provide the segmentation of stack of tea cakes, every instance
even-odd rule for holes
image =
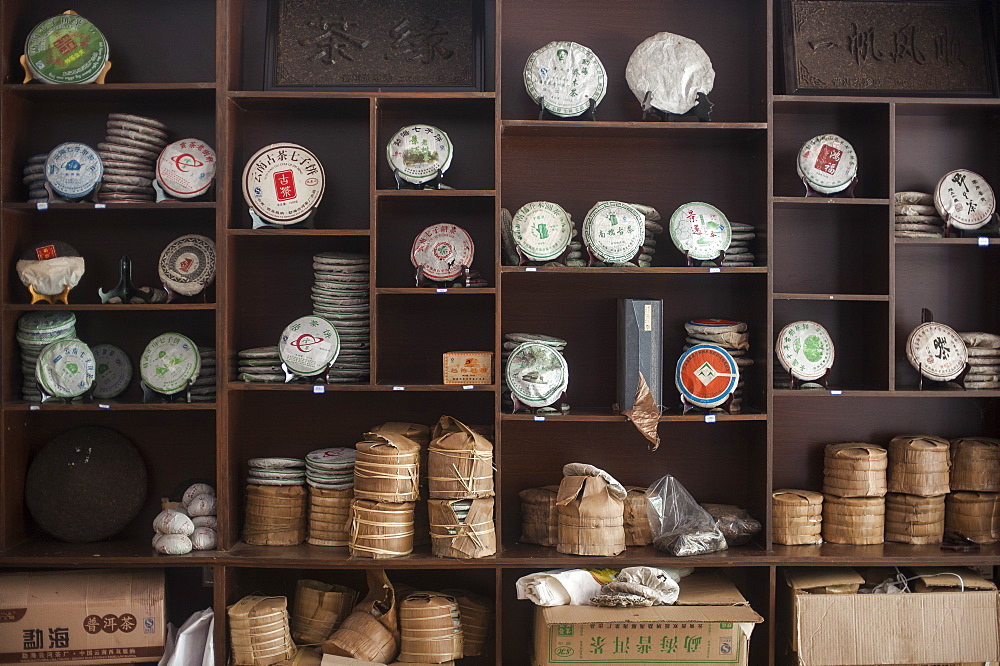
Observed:
[[[277,346],[269,346],[246,349],[238,352],[238,359],[237,380],[250,383],[284,383],[285,375],[281,365]]]
[[[28,312],[18,319],[15,337],[21,349],[21,368],[23,377],[22,390],[22,399],[28,401],[41,401],[41,395],[36,378],[36,368],[38,357],[46,346],[56,341],[76,338],[76,317],[74,313],[66,311],[43,311]]]
[[[964,379],[966,389],[995,389],[1000,388],[1000,335],[982,332],[962,332],[958,334],[967,345],[969,370]]]
[[[45,187],[46,180],[45,171],[45,164],[48,157],[48,153],[30,156],[23,170],[23,177],[22,181],[28,192],[28,203],[36,203],[49,201],[49,197],[48,192]]]
[[[329,382],[334,383],[367,383],[370,372],[370,260],[368,255],[344,252],[323,252],[313,256],[314,283],[311,296],[315,314],[329,321],[337,330],[340,340],[340,352],[329,372]]]
[[[895,193],[895,237],[900,238],[943,238],[944,221],[935,208],[933,196],[928,193],[905,191]]]
[[[737,413],[741,411],[744,389],[754,362],[749,356],[749,340],[748,327],[745,322],[719,319],[695,319],[685,323],[686,336],[683,351],[687,351],[696,345],[707,344],[719,346],[732,356],[738,367],[740,374],[731,405],[732,412]]]
[[[167,125],[153,118],[123,113],[111,113],[108,118],[106,139],[96,146],[104,165],[104,173],[98,197],[99,201],[107,203],[130,203],[153,202],[156,198],[152,183],[155,176],[155,165],[160,153],[168,143]]]

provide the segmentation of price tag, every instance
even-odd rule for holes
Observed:
[[[546,417],[542,416],[535,415],[534,417],[534,421],[539,422],[544,422],[546,419]]]
[[[99,403],[98,406],[99,409],[109,409],[111,408],[110,404]]]
[[[537,267],[532,266],[529,266],[525,267],[525,272],[537,272]]]
[[[435,292],[441,294],[448,293],[448,289],[446,288],[437,288]]]
[[[708,272],[711,273],[721,273],[721,267],[710,267]]]
[[[36,205],[36,209],[40,211],[42,211],[47,210],[49,205],[48,202],[37,202]]]
[[[979,238],[978,236],[978,246],[981,247],[985,247],[989,246],[989,238],[984,236],[980,236]]]
[[[831,390],[830,393],[830,395],[842,395],[843,391],[841,390]]]
[[[29,407],[29,411],[38,411],[40,410],[40,406],[38,405],[32,405],[30,406]]]
[[[394,391],[405,391],[405,386],[393,386],[392,389]]]
[[[104,209],[106,208],[106,204],[104,203],[95,203],[94,206],[95,209]]]
[[[714,423],[718,420],[717,419],[715,414],[707,414],[709,415],[705,415],[704,419],[705,423]]]
[[[474,385],[463,385],[462,388],[464,390],[472,390],[474,389]]]
[[[315,394],[324,394],[326,390],[326,386],[321,384],[317,384],[312,386],[312,392]]]

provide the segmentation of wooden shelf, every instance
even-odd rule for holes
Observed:
[[[826,198],[820,197],[810,197],[772,196],[771,201],[777,206],[818,206],[835,205],[858,206],[888,206],[893,202],[889,199],[869,198],[833,197]]]
[[[146,538],[141,542],[119,540],[91,543],[71,543],[59,542],[47,537],[33,536],[0,554],[0,565],[7,567],[37,567],[41,562],[43,566],[62,567],[88,566],[117,567],[211,566],[219,561],[220,551],[194,551],[188,555],[172,556],[162,555],[155,552]]]
[[[422,393],[445,392],[492,392],[497,389],[496,385],[472,385],[474,388],[465,388],[466,385],[420,384],[325,384],[325,392],[409,392]],[[313,384],[291,384],[228,382],[227,389],[234,391],[257,391],[302,392],[313,393]]]
[[[6,310],[15,312],[53,310],[111,312],[163,312],[216,311],[216,303],[133,304],[71,303],[67,305],[61,304],[3,304]]]
[[[888,302],[890,299],[888,294],[820,294],[798,293],[776,293],[771,294],[774,300],[794,300],[817,301],[855,301]]]
[[[568,414],[547,414],[539,415],[527,413],[501,413],[501,421],[541,421],[555,423],[619,422],[625,423],[630,420],[622,414],[591,412],[572,412]],[[679,414],[664,414],[659,417],[659,422],[663,423],[680,422],[706,422],[706,417],[714,417],[717,422],[744,421],[767,421],[767,415],[762,413],[747,412],[729,415],[722,413],[717,414],[691,413],[685,415]]]
[[[773,557],[780,566],[856,566],[953,566],[985,564],[994,564],[1000,555],[1000,546],[994,545],[983,546],[978,553],[959,553],[942,550],[937,544],[915,545],[889,542],[883,544],[866,546],[855,546],[827,543],[817,546],[788,546],[774,545]]]
[[[104,204],[82,203],[49,203],[46,209],[39,209],[36,203],[18,202],[5,202],[2,207],[7,210],[22,211],[36,211],[41,213],[51,211],[67,211],[88,212],[97,210],[116,211],[134,211],[139,210],[146,211],[150,210],[179,211],[197,209],[216,209],[216,203],[208,201],[200,202],[165,201],[158,203],[151,202],[143,203],[108,203]]]
[[[859,389],[839,390],[834,388],[830,390],[816,389],[795,390],[787,389],[774,389],[773,393],[776,398],[804,398],[825,397],[836,398],[841,396],[846,397],[862,397],[868,399],[893,398],[1000,398],[1000,390],[928,390],[920,391],[914,387],[910,389],[877,390]]]
[[[148,403],[150,404],[118,402],[114,400],[102,400],[94,399],[93,403],[42,403],[17,401],[8,403],[3,406],[4,411],[14,412],[29,411],[41,411],[45,412],[54,411],[77,412],[100,411],[165,411],[178,412],[201,411],[212,411],[216,409],[216,404],[206,402],[184,403]]]
[[[951,246],[976,246],[980,245],[980,238],[894,238],[895,245],[903,245],[940,246],[944,247]],[[1000,238],[986,238],[988,245],[993,246],[1000,245]]]
[[[377,294],[412,295],[491,295],[496,293],[496,289],[487,287],[476,287],[472,288],[462,287],[453,288],[449,287],[402,287],[398,288],[394,287],[380,287],[375,290]]]
[[[766,275],[768,271],[767,267],[760,266],[748,267],[724,267],[714,271],[712,267],[574,267],[552,266],[501,266],[500,270],[501,274],[522,273],[544,273],[568,275],[576,274],[585,275],[612,275],[616,274],[655,275],[690,275],[722,273],[727,274],[755,274]]]
[[[652,137],[689,132],[695,133],[712,132],[734,133],[743,132],[763,132],[767,130],[767,123],[755,122],[681,122],[579,121],[540,120],[515,120],[503,119],[501,123],[501,130],[504,136],[534,137],[589,136],[612,137]]]
[[[263,229],[227,229],[226,233],[231,236],[240,237],[262,238],[279,236],[298,237],[338,237],[369,236],[371,232],[367,229],[282,229],[278,228],[272,229],[265,228]]]
[[[241,541],[236,544],[228,554],[233,562],[243,562],[248,565],[298,569],[320,569],[335,568],[366,569],[373,568],[440,569],[449,570],[455,568],[455,561],[431,555],[430,546],[418,546],[411,555],[397,558],[375,559],[362,557],[352,558],[347,547],[328,547],[311,545],[307,543],[286,547],[251,546]],[[492,568],[497,566],[497,557],[462,561],[462,567],[479,568]]]
[[[775,105],[805,105],[858,104],[892,104],[901,106],[918,105],[934,105],[944,107],[966,106],[975,107],[1000,107],[1000,99],[994,98],[970,97],[910,97],[904,96],[890,97],[868,96],[824,95],[776,95],[772,96]]]
[[[374,192],[377,197],[426,197],[433,198],[442,197],[446,198],[453,197],[496,197],[496,190],[485,189],[473,190],[451,189],[381,189]]]

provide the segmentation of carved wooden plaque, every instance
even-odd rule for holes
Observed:
[[[482,3],[470,0],[271,0],[269,28],[269,67],[268,88],[428,88],[458,90],[475,90],[481,86],[482,54]]]
[[[992,95],[996,89],[996,65],[994,57],[993,20],[988,1],[980,0],[854,0],[783,0],[784,50],[786,93],[895,94],[937,95]]]

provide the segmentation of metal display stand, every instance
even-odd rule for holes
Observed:
[[[970,238],[988,236],[1000,236],[1000,226],[997,225],[998,218],[995,212],[986,223],[981,227],[977,229],[971,230],[962,229],[951,224],[951,214],[943,216],[944,223],[943,234],[943,238]],[[987,228],[992,226],[992,229]]]
[[[596,113],[597,102],[594,98],[590,98],[588,102],[588,109],[577,116],[565,117],[554,115],[544,107],[544,95],[537,100],[537,104],[539,108],[538,120],[583,121],[596,121]]]
[[[805,191],[805,197],[838,198],[855,198],[854,190],[858,182],[857,176],[855,176],[847,188],[840,192],[832,194],[819,192],[813,188],[804,177],[801,178]]]
[[[714,105],[704,93],[699,92],[696,97],[697,102],[690,110],[682,114],[675,114],[654,108],[651,103],[652,91],[647,91],[641,104],[642,110],[642,122],[689,122],[693,118],[701,122],[711,122],[711,115]]]
[[[731,416],[732,414],[732,404],[734,400],[735,391],[729,394],[725,402],[714,407],[707,407],[691,404],[683,394],[680,397],[682,408],[682,415],[685,415],[692,410],[696,409],[701,410],[706,410],[721,409]]]
[[[410,189],[414,190],[431,189],[452,189],[443,184],[443,172],[440,168],[436,170],[435,175],[431,180],[418,184],[410,182],[401,177],[399,169],[394,168],[393,173],[397,190]]]
[[[149,387],[145,381],[141,381],[140,386],[142,390],[142,404],[161,403],[192,403],[190,390],[194,384],[192,380],[185,389],[172,394],[165,394]]]
[[[333,359],[324,370],[314,375],[303,375],[296,373],[288,368],[286,363],[282,362],[281,367],[285,377],[284,384],[296,383],[315,384],[319,383],[326,384],[331,383],[328,374],[335,362],[336,358]],[[322,378],[322,381],[317,381]]]
[[[41,294],[36,291],[33,285],[28,285],[28,290],[31,297],[31,304],[35,304],[43,301],[53,305],[60,303],[68,305],[68,297],[72,288],[67,284],[60,294],[52,295]]]
[[[40,402],[44,404],[48,403],[63,404],[71,404],[77,401],[88,402],[93,402],[93,394],[94,388],[93,383],[88,390],[78,396],[72,397],[60,397],[49,394],[36,379],[36,386],[41,396]]]
[[[424,270],[423,264],[416,268],[415,275],[415,283],[417,287],[430,287],[443,282],[450,282],[450,280],[440,281],[433,280],[427,276]],[[472,280],[471,267],[463,265],[461,273],[457,277],[461,280],[464,287],[468,288],[472,286]]]
[[[317,210],[315,207],[304,220],[297,223],[284,225],[265,222],[253,208],[249,208],[249,212],[252,222],[252,229],[316,229],[315,224],[315,217]]]
[[[120,260],[120,276],[118,284],[113,289],[106,291],[99,287],[98,291],[102,304],[107,304],[113,298],[119,298],[122,304],[137,304],[133,301],[138,298],[139,304],[148,304],[156,302],[156,290],[146,286],[147,291],[135,286],[132,281],[132,264],[129,255],[123,255]]]
[[[195,197],[185,198],[180,198],[172,196],[162,187],[157,178],[153,178],[151,184],[156,194],[155,201],[157,203],[174,201],[185,202],[197,200],[213,192],[215,187],[214,182],[203,192]]]

